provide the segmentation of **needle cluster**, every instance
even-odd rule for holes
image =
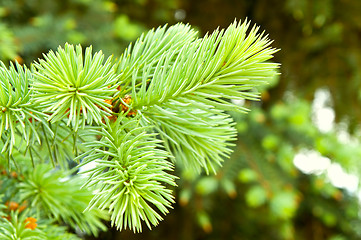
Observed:
[[[110,57],[105,60],[104,55],[100,52],[93,53],[90,46],[83,51],[82,47],[68,44],[46,54],[29,69],[16,63],[7,68],[2,62],[0,68],[0,126],[2,157],[8,161],[9,167],[21,161],[31,161],[35,169],[32,179],[22,184],[22,195],[33,199],[33,206],[45,205],[53,209],[49,214],[70,223],[78,223],[80,218],[69,204],[68,215],[61,215],[57,210],[63,202],[70,203],[66,195],[57,200],[48,197],[63,188],[52,181],[54,187],[46,196],[33,191],[34,185],[42,183],[38,174],[47,174],[37,169],[44,162],[49,162],[66,168],[67,161],[76,160],[81,174],[86,180],[82,187],[93,191],[93,197],[84,211],[96,210],[109,212],[111,222],[119,229],[129,228],[136,232],[142,230],[142,220],[150,228],[158,224],[173,202],[172,190],[176,185],[173,173],[174,165],[180,164],[197,172],[216,173],[225,158],[230,156],[232,143],[237,137],[233,121],[228,112],[233,111],[247,112],[246,108],[231,100],[255,100],[259,98],[256,87],[265,83],[276,74],[278,64],[269,61],[277,50],[270,47],[271,41],[255,26],[250,29],[250,22],[235,22],[226,29],[216,31],[201,38],[196,38],[196,33],[189,25],[179,24],[161,27],[144,34],[117,59]],[[90,232],[98,223],[94,222],[89,225],[80,225]]]

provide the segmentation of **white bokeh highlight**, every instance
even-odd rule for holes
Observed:
[[[345,189],[351,193],[360,195],[361,200],[361,192],[359,189],[359,180],[358,176],[352,174],[346,173],[340,164],[336,163],[332,163],[330,159],[321,155],[320,153],[314,150],[307,150],[303,149],[297,154],[295,156],[293,160],[294,165],[301,171],[306,174],[325,174],[328,180],[336,187]],[[312,121],[322,134],[334,131],[338,134],[338,140],[346,144],[351,142],[351,138],[347,131],[343,129],[339,129],[336,131],[335,126],[335,113],[332,107],[332,98],[330,92],[326,89],[318,89],[315,93],[315,97],[312,106]]]
[[[315,97],[312,106],[312,119],[315,125],[320,131],[324,133],[329,132],[334,129],[335,112],[334,112],[333,108],[329,106],[331,104],[332,100],[330,92],[326,89],[318,89],[315,93]]]
[[[305,173],[308,174],[317,174],[317,175],[322,173],[330,167],[331,163],[330,159],[325,157],[321,156],[321,154],[316,151],[310,150],[303,150],[296,154],[293,160],[294,165],[300,170]]]

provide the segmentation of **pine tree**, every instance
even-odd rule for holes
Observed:
[[[172,190],[176,185],[176,177],[173,173],[174,166],[181,165],[197,174],[203,172],[214,175],[232,151],[232,143],[236,138],[236,131],[229,111],[248,112],[246,108],[236,104],[238,100],[255,100],[259,98],[256,87],[267,83],[277,72],[278,64],[269,61],[277,50],[270,47],[271,41],[255,26],[250,29],[250,22],[235,22],[224,30],[217,30],[201,39],[189,25],[179,24],[161,27],[140,36],[136,42],[130,45],[118,59],[113,57],[105,58],[102,52],[93,53],[91,47],[87,47],[84,52],[80,45],[75,46],[68,44],[46,54],[29,68],[16,63],[7,68],[1,61],[0,74],[1,163],[4,167],[1,178],[2,205],[0,212],[3,216],[0,220],[0,236],[6,239],[78,239],[77,235],[68,233],[64,224],[89,234],[96,234],[105,228],[101,219],[108,219],[120,230],[129,228],[136,232],[142,231],[142,221],[150,228],[157,225],[169,211],[174,201]],[[71,168],[71,162],[76,162],[76,168]]]

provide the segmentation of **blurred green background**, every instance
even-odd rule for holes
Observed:
[[[200,37],[218,27],[226,27],[236,19],[248,19],[260,26],[274,41],[271,46],[282,49],[275,56],[274,61],[281,63],[280,76],[272,80],[268,86],[259,90],[262,94],[262,102],[240,102],[252,110],[248,115],[233,113],[239,135],[232,157],[225,161],[218,174],[196,176],[180,167],[176,167],[179,188],[175,189],[176,203],[163,222],[151,231],[146,229],[140,234],[124,231],[120,233],[111,228],[97,239],[165,239],[298,240],[348,240],[361,239],[361,224],[359,178],[361,174],[361,156],[360,133],[361,109],[361,1],[357,0],[188,0],[115,0],[111,1],[93,0],[0,0],[0,60],[7,62],[15,60],[29,64],[50,50],[67,42],[84,46],[93,45],[95,50],[101,50],[107,55],[119,56],[130,42],[135,40],[142,32],[166,23],[170,25],[180,21],[190,24],[198,30]]]

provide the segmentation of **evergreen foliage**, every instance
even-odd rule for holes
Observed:
[[[88,234],[93,234],[97,236],[100,230],[106,230],[105,226],[101,221],[109,218],[106,213],[96,209],[85,212],[84,211],[92,197],[92,192],[87,189],[80,189],[85,180],[79,176],[71,175],[69,171],[56,170],[50,164],[37,164],[35,170],[28,159],[16,158],[21,164],[21,175],[14,171],[9,172],[3,168],[1,176],[0,175],[2,200],[6,204],[1,206],[0,233],[1,239],[45,239],[67,239],[71,240],[75,239],[79,239],[76,234],[69,232],[68,226]]]
[[[150,230],[144,226],[140,235],[128,230],[119,232],[115,227],[100,233],[97,237],[75,230],[78,236],[65,232],[74,231],[61,221],[43,224],[47,217],[38,218],[32,214],[28,215],[36,219],[37,228],[45,233],[48,239],[180,239],[218,239],[301,240],[305,239],[324,240],[357,240],[361,238],[358,193],[357,180],[360,176],[360,107],[360,40],[361,1],[301,0],[215,0],[209,1],[145,0],[128,1],[124,0],[50,0],[24,1],[0,0],[0,58],[8,68],[8,59],[29,65],[51,49],[55,50],[66,42],[84,46],[92,45],[95,52],[102,50],[106,57],[113,53],[118,57],[119,51],[135,39],[147,28],[179,21],[190,22],[201,34],[212,31],[218,26],[226,27],[234,18],[247,17],[267,31],[275,42],[271,44],[283,50],[275,55],[277,62],[282,62],[281,74],[270,80],[267,88],[258,88],[262,98],[262,102],[238,101],[242,106],[253,110],[249,114],[231,113],[238,136],[230,158],[225,158],[221,168],[216,168],[217,174],[195,173],[194,168],[202,169],[199,164],[190,167],[191,161],[174,159],[177,188],[165,185],[174,191],[174,207],[159,226]],[[81,143],[92,142],[100,137],[83,134],[81,125],[75,135],[71,126],[61,121],[41,126],[37,120],[34,125],[42,144],[34,137],[34,143],[28,146],[16,136],[13,152],[19,166],[9,171],[1,171],[0,187],[4,197],[0,200],[3,204],[0,215],[9,216],[9,206],[25,208],[21,199],[16,198],[7,203],[12,189],[18,189],[19,180],[14,182],[16,174],[21,176],[25,164],[53,161],[54,165],[65,169],[76,164],[68,161],[89,150]],[[311,161],[311,169],[328,159],[329,164],[323,168],[311,170],[300,169],[294,164],[300,155],[306,157],[302,161]],[[165,136],[158,136],[174,146],[166,147],[177,156],[175,144]],[[27,151],[29,156],[24,159],[17,153],[17,148]],[[326,101],[320,109],[319,92],[328,93],[322,97]],[[320,115],[333,125],[318,123]],[[202,126],[188,121],[187,128]],[[184,34],[194,40],[197,35],[194,30],[192,34]],[[134,68],[128,67],[127,80],[133,72]],[[187,113],[192,107],[178,106]],[[139,50],[133,63],[143,56]],[[5,155],[0,165],[7,166]],[[354,181],[345,185],[343,178]],[[335,175],[335,169],[338,178],[330,178],[330,174]],[[156,41],[152,41],[151,48],[155,49]],[[190,27],[185,25],[185,31],[192,31]],[[27,223],[29,227],[34,225],[32,220]],[[147,62],[139,61],[134,67]],[[163,34],[169,28],[163,26]],[[168,133],[171,138],[177,138]]]
[[[168,28],[162,27],[144,34],[132,45],[128,47],[119,59],[109,58],[105,61],[102,52],[92,53],[91,47],[86,48],[84,56],[81,47],[68,44],[46,54],[29,69],[17,63],[8,68],[2,63],[0,70],[0,79],[2,162],[9,169],[15,167],[24,172],[24,177],[15,179],[20,182],[18,191],[5,192],[5,198],[19,202],[27,200],[31,211],[22,213],[16,208],[11,210],[9,220],[1,219],[4,231],[11,232],[19,227],[28,233],[25,217],[31,213],[40,218],[50,218],[94,235],[103,226],[99,220],[106,217],[104,211],[109,212],[111,223],[119,229],[129,228],[136,232],[143,230],[141,220],[150,228],[158,223],[174,201],[172,193],[176,178],[172,173],[175,164],[181,164],[192,170],[216,173],[223,160],[229,156],[236,132],[233,122],[227,110],[246,112],[245,108],[230,101],[245,99],[256,100],[259,96],[255,87],[267,83],[276,73],[278,64],[268,62],[277,50],[269,46],[271,42],[256,26],[249,29],[250,21],[240,22],[236,21],[225,30],[218,30],[202,38],[196,38],[195,33],[188,25],[178,24]],[[81,177],[72,176],[67,170],[67,160],[74,160],[80,163],[78,167],[92,166],[89,170],[80,173]],[[52,170],[42,164],[49,162],[59,166],[64,170]],[[26,163],[29,167],[23,170],[20,163]]]

